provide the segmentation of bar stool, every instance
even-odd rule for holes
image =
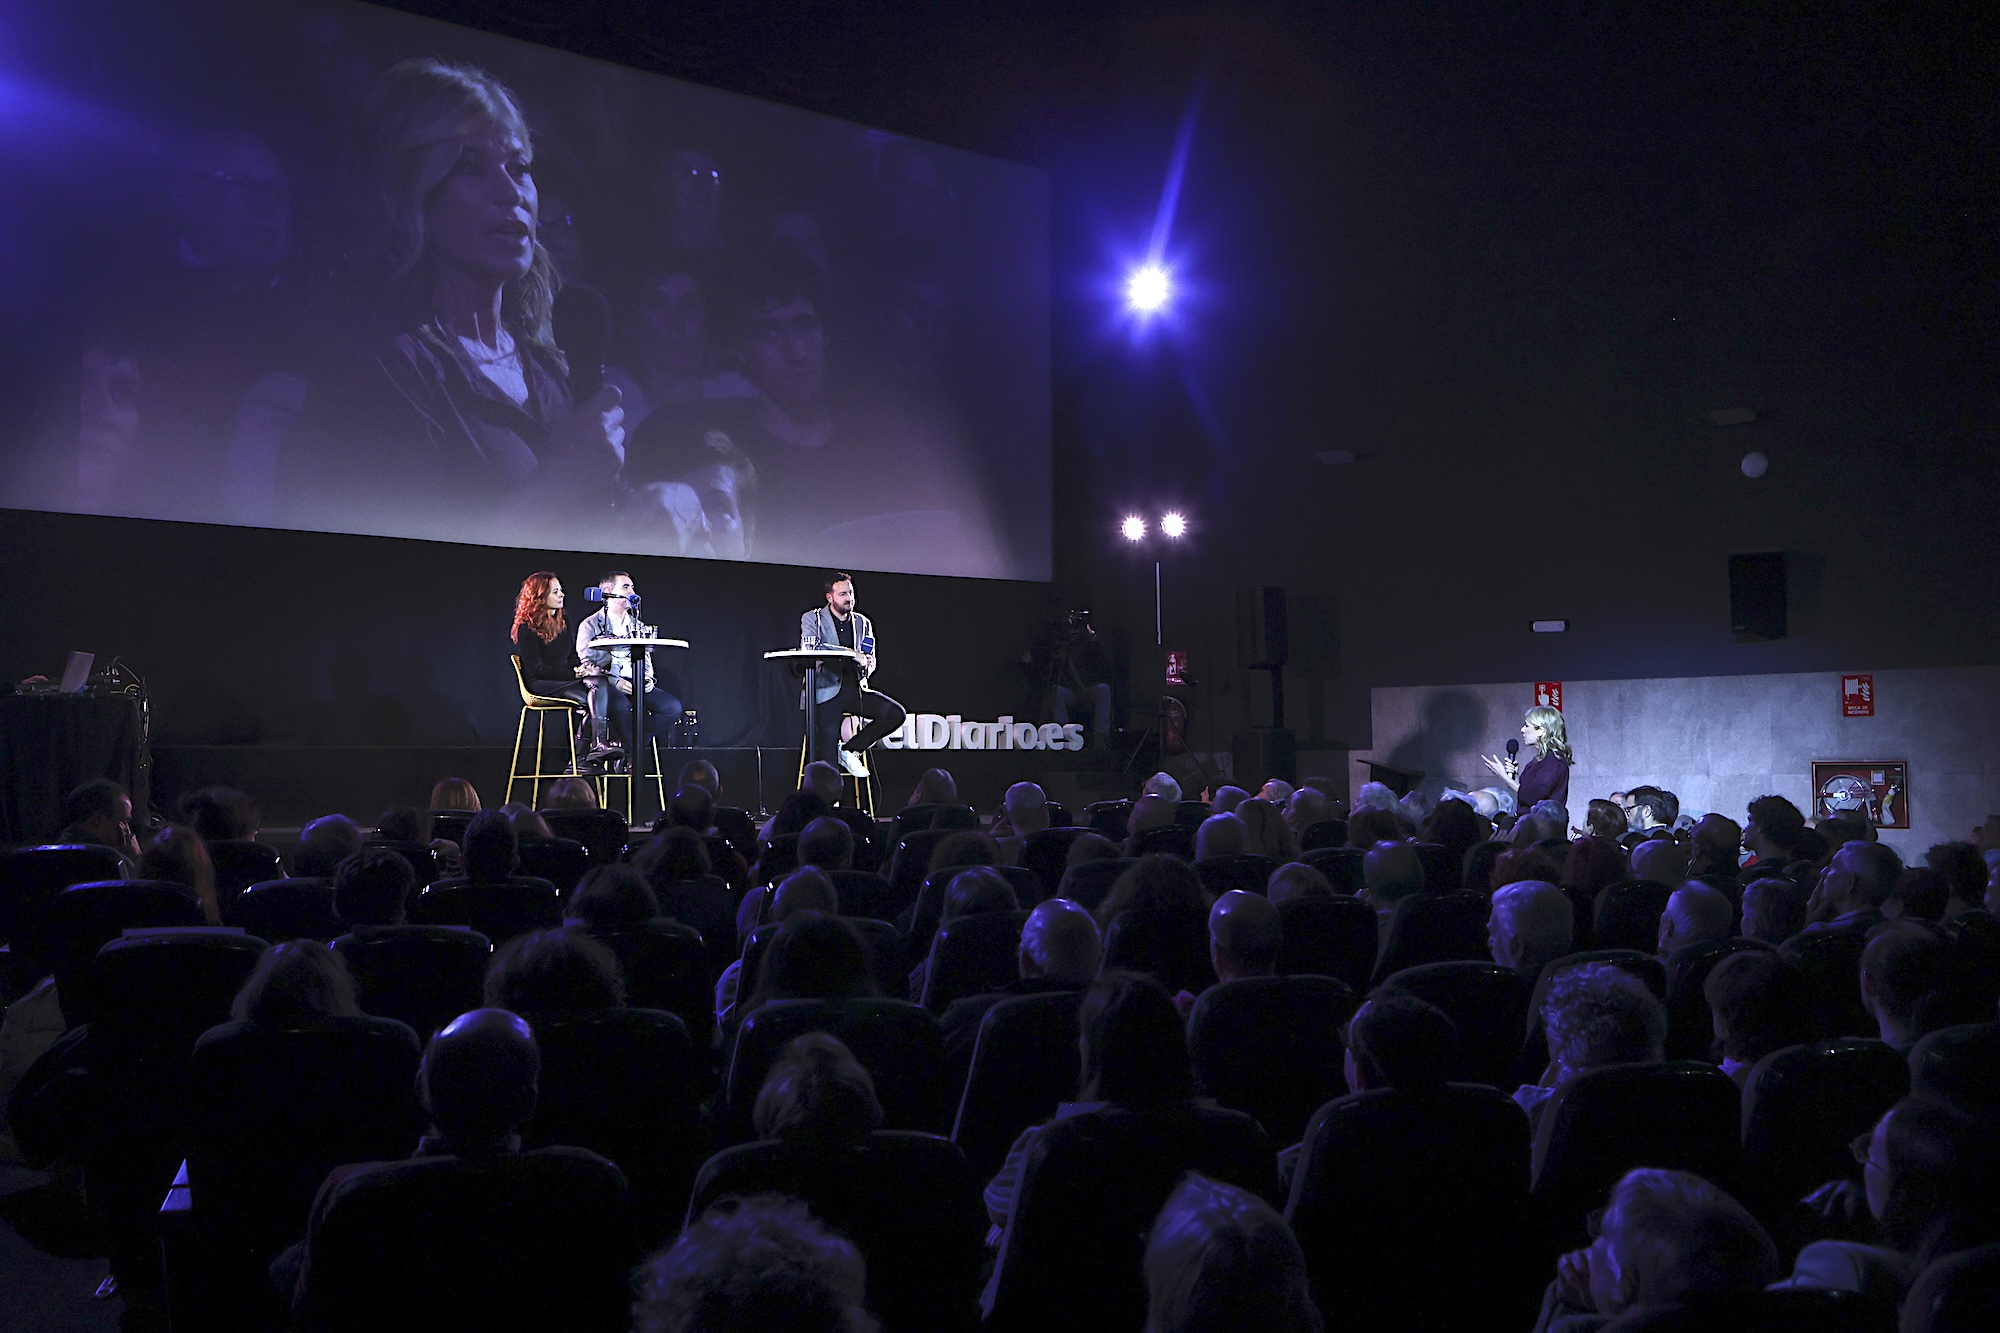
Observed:
[[[576,720],[587,711],[585,706],[566,698],[535,695],[527,687],[518,655],[510,655],[522,703],[506,798],[510,802],[517,781],[528,780],[531,784],[530,806],[539,807],[539,782],[573,776],[578,772],[576,748]],[[563,716],[569,749],[569,764],[567,769],[557,772],[544,771],[543,764],[545,725],[550,715],[558,713]],[[537,741],[532,769],[524,772],[521,765],[526,722],[531,713],[537,717]]]
[[[857,807],[871,819],[875,816],[873,767],[871,763],[868,775],[852,777],[855,786]],[[849,713],[843,715],[840,735],[842,744],[851,739],[867,724],[863,716]],[[802,785],[810,738],[802,736],[800,757],[796,782]],[[843,774],[843,781],[848,780],[848,775]]]
[[[633,813],[634,773],[629,769],[623,773],[602,773],[597,778],[600,809],[611,809],[610,784],[623,780],[626,784],[624,812],[628,824],[632,823]],[[667,802],[664,786],[664,779],[657,737],[649,733],[646,739],[651,750],[652,772],[660,798],[660,809],[664,812]],[[642,772],[637,775],[641,780],[647,775]]]

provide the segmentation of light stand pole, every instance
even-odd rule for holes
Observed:
[[[1155,570],[1156,686],[1156,715],[1133,749],[1121,771],[1130,770],[1138,761],[1147,735],[1154,735],[1161,768],[1166,756],[1166,730],[1165,723],[1170,696],[1166,695],[1167,677],[1167,657],[1164,646],[1163,591],[1163,547],[1153,544]],[[1159,534],[1166,542],[1177,543],[1187,535],[1189,525],[1184,515],[1178,511],[1169,511],[1159,519]],[[1135,544],[1148,543],[1148,525],[1142,516],[1130,513],[1120,524],[1120,533],[1126,540]]]

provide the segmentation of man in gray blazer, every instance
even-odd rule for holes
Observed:
[[[808,677],[807,687],[813,690],[816,726],[808,758],[832,760],[837,751],[840,770],[852,776],[868,775],[864,754],[867,748],[902,725],[907,713],[897,701],[866,686],[877,666],[876,647],[871,620],[856,610],[852,576],[843,572],[830,573],[824,582],[825,604],[802,614],[800,648],[847,647],[859,653],[861,662],[836,661],[818,664]],[[841,721],[846,713],[866,717],[867,725],[843,746],[840,741]]]

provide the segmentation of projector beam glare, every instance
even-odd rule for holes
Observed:
[[[1133,271],[1127,281],[1126,290],[1127,301],[1133,310],[1146,315],[1156,312],[1165,306],[1171,294],[1171,285],[1168,274],[1160,265],[1149,263]]]
[[[1178,512],[1170,512],[1161,517],[1160,527],[1163,534],[1170,539],[1177,539],[1186,534],[1187,526],[1184,516]]]
[[[1144,519],[1137,515],[1128,515],[1122,522],[1120,530],[1125,539],[1135,542],[1143,540],[1146,534],[1147,525]]]

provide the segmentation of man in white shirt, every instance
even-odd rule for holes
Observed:
[[[682,715],[682,704],[675,696],[657,688],[650,648],[643,650],[644,674],[643,690],[635,690],[635,676],[630,647],[620,645],[593,647],[594,641],[607,638],[658,638],[657,628],[641,621],[636,611],[640,599],[629,572],[611,571],[599,579],[605,607],[580,623],[577,633],[578,658],[590,669],[590,706],[593,716],[611,720],[611,737],[621,742],[632,733],[635,693],[644,695],[647,735],[658,737],[659,731]],[[591,748],[590,758],[597,761],[616,751],[602,740]]]

